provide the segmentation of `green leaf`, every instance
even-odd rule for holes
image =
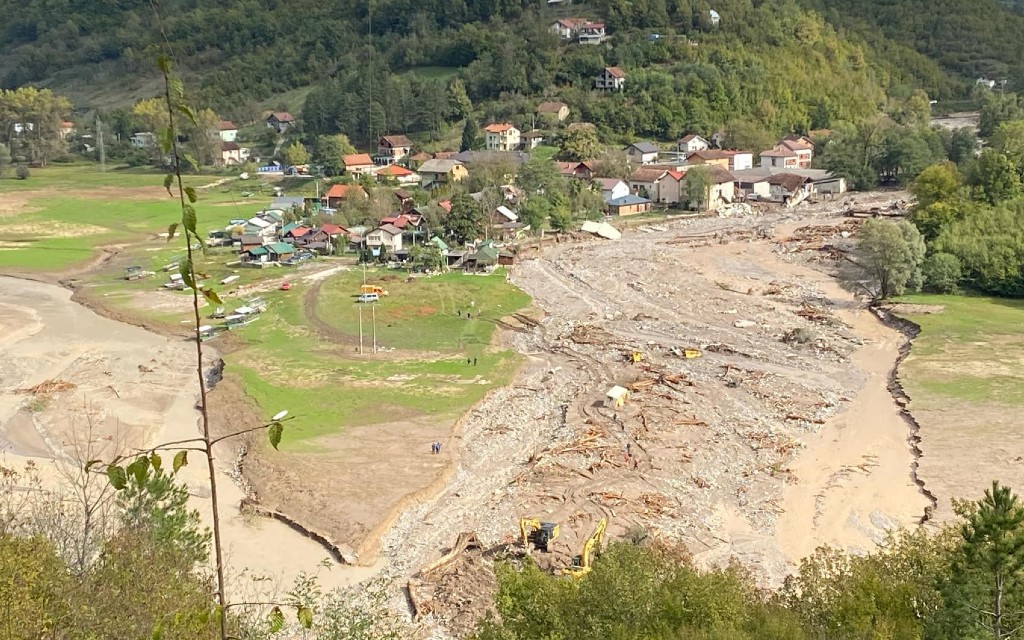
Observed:
[[[84,471],[88,473],[92,467],[103,463],[102,460],[89,460],[84,467]]]
[[[167,174],[164,178],[163,184],[165,189],[171,197],[174,197],[171,187],[173,183],[175,178],[175,174]]]
[[[180,262],[179,267],[179,272],[185,285],[191,288],[195,288],[195,283],[192,271],[192,264],[190,259],[185,259]]]
[[[168,237],[167,241],[169,242],[175,237],[179,223],[171,223],[168,228]]]
[[[172,62],[169,56],[164,55],[160,55],[157,59],[158,67],[163,74],[170,74],[172,66]]]
[[[141,486],[145,481],[149,465],[149,457],[143,456],[137,459],[128,466],[127,472],[133,474],[136,481]]]
[[[194,187],[188,186],[184,190],[187,197],[190,203],[195,203],[198,199],[196,190]]]
[[[199,171],[200,167],[198,162],[195,157],[187,153],[182,154],[182,158],[194,171]]]
[[[280,422],[276,422],[271,424],[268,430],[269,441],[271,445],[275,450],[278,449],[283,433],[283,426]]]
[[[183,83],[181,79],[177,77],[171,77],[169,79],[173,95],[180,100],[184,95],[184,87]]]
[[[299,606],[297,610],[297,615],[298,621],[303,628],[310,629],[313,623],[313,613],[310,608],[303,606]]]
[[[156,453],[152,453],[150,457],[150,464],[155,471],[158,472],[161,470],[162,464],[162,458]]]
[[[197,235],[197,217],[196,210],[191,205],[185,204],[182,210],[182,223],[185,229],[193,235]]]
[[[165,127],[160,130],[159,134],[160,148],[165,154],[172,152],[174,145],[174,131],[169,127]]]
[[[177,473],[181,467],[187,466],[188,463],[187,458],[187,451],[182,450],[176,453],[173,459],[173,466],[172,464],[173,473]]]
[[[280,607],[275,606],[268,616],[268,621],[271,633],[277,633],[283,629],[285,620],[284,615]]]
[[[176,108],[184,115],[185,115],[192,124],[198,126],[198,119],[196,114],[194,110],[189,105],[181,104]]]
[[[203,296],[209,304],[214,305],[222,305],[223,301],[221,300],[216,292],[209,288],[203,288],[202,291]]]
[[[121,490],[125,488],[127,484],[127,477],[124,469],[115,465],[111,465],[107,467],[107,474],[111,485],[117,490]]]

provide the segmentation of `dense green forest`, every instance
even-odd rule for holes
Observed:
[[[670,138],[684,131],[712,132],[738,119],[773,134],[794,129],[828,128],[838,121],[856,121],[884,107],[886,99],[904,99],[920,88],[939,100],[965,97],[980,74],[1020,84],[1024,18],[994,0],[956,1],[721,0],[598,0],[552,10],[538,0],[459,0],[455,2],[390,0],[307,3],[301,7],[278,0],[162,0],[159,21],[149,0],[0,0],[0,87],[40,83],[74,95],[76,88],[110,85],[152,74],[156,46],[167,40],[201,105],[244,123],[257,118],[256,104],[298,87],[317,86],[321,95],[308,106],[317,133],[345,132],[358,145],[385,131],[436,134],[446,114],[439,100],[441,80],[401,73],[435,66],[455,70],[478,111],[499,118],[517,96],[559,95],[608,135]],[[554,18],[577,14],[606,21],[611,40],[603,46],[565,45],[548,29]],[[608,65],[621,66],[631,75],[626,93],[596,100],[590,89],[595,72]],[[711,4],[723,17],[717,26],[710,21]]]

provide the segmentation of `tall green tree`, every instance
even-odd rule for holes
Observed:
[[[918,291],[923,283],[921,267],[926,251],[924,239],[913,224],[905,220],[897,222],[872,218],[863,225],[857,235],[857,244],[848,261],[844,262],[841,279],[848,288],[865,294],[874,300],[880,300],[909,291]]]
[[[993,149],[986,149],[972,165],[968,173],[968,183],[976,190],[977,198],[992,205],[1015,198],[1021,194],[1022,190],[1021,179],[1016,167],[1008,157]]]
[[[712,179],[710,169],[706,166],[700,164],[689,169],[686,173],[683,179],[686,198],[691,209],[703,211],[707,209],[712,183]]]
[[[451,210],[444,219],[443,224],[448,234],[456,239],[459,244],[464,244],[469,241],[474,240],[483,236],[487,220],[486,215],[481,205],[477,202],[465,191],[459,191],[451,199]]]
[[[344,170],[343,156],[355,153],[355,149],[344,134],[336,134],[317,137],[312,158],[314,163],[321,166],[328,175],[340,175]]]
[[[998,640],[1021,637],[1024,626],[1024,508],[1009,488],[994,481],[961,528],[962,543],[959,557],[955,559],[950,579],[944,586],[945,601],[949,614],[945,617],[957,637],[989,637]]]
[[[479,129],[475,121],[471,117],[467,117],[463,127],[460,146],[460,151],[466,151],[479,149],[482,145],[482,139],[480,135]]]
[[[600,144],[596,130],[591,127],[580,126],[566,128],[561,134],[558,141],[560,148],[558,156],[561,160],[570,161],[581,161],[595,158],[599,152]]]
[[[295,141],[281,152],[286,166],[290,166],[303,165],[309,162],[310,155],[304,146],[299,141]]]

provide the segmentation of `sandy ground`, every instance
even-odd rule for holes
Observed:
[[[562,523],[562,536],[548,562],[555,567],[567,562],[600,516],[610,518],[609,534],[618,536],[635,527],[688,544],[699,564],[710,565],[741,559],[765,585],[775,585],[818,545],[829,544],[855,552],[868,549],[893,527],[917,525],[930,501],[913,484],[910,431],[887,387],[904,339],[837,286],[819,249],[837,234],[835,214],[850,204],[849,200],[746,219],[702,219],[627,232],[619,242],[592,240],[559,246],[514,267],[512,280],[532,296],[546,317],[536,326],[525,322],[505,338],[531,360],[513,386],[495,392],[468,415],[459,442],[457,472],[439,497],[408,510],[384,539],[392,575],[408,575],[441,554],[461,531],[475,531],[486,546],[515,541],[517,518],[527,514]],[[603,393],[614,383],[634,387],[633,397],[621,410],[602,408]],[[810,344],[788,344],[783,335],[798,327],[816,336]],[[823,243],[796,241],[807,225],[823,225]],[[885,204],[906,194],[859,196],[857,204]],[[701,359],[680,359],[672,349],[701,347]],[[627,365],[625,356],[635,348],[645,352],[644,365]]]
[[[953,130],[961,128],[966,128],[971,130],[972,132],[977,133],[980,113],[976,112],[960,112],[956,113],[952,113],[945,117],[937,118],[932,118],[930,124],[940,126],[947,129]]]
[[[69,454],[73,444],[84,439],[91,418],[94,439],[120,447],[149,447],[161,442],[194,437],[197,433],[195,362],[191,343],[162,337],[144,330],[103,318],[70,300],[71,291],[51,285],[0,276],[0,308],[0,442],[6,464],[17,464],[36,459],[52,481],[54,475],[48,461]],[[242,517],[237,507],[244,494],[228,475],[234,453],[225,446],[220,463],[221,512],[226,551],[239,594],[248,594],[253,584],[247,577],[258,574],[270,578],[269,584],[288,584],[299,572],[316,572],[318,563],[328,556],[323,547],[276,521]],[[192,491],[194,504],[208,523],[210,518],[209,492],[203,480],[204,464],[192,454],[191,464],[181,471]],[[325,587],[347,584],[371,575],[376,568],[354,569],[340,567],[321,575]],[[75,388],[55,395],[48,401],[15,391],[50,380],[64,380]],[[268,553],[268,548],[288,551]]]

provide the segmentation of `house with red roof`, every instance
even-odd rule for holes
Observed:
[[[274,129],[278,134],[282,134],[295,124],[295,118],[289,112],[273,112],[267,117],[266,121],[268,128]]]
[[[508,151],[512,151],[517,149],[521,142],[521,134],[520,130],[510,123],[493,123],[484,127],[486,146],[487,150]]]
[[[580,26],[578,34],[578,44],[598,45],[603,43],[607,37],[605,24],[601,22],[587,22]]]
[[[599,73],[595,79],[595,88],[599,90],[612,91],[618,91],[624,88],[626,76],[625,72],[620,67],[606,67]]]
[[[378,141],[377,152],[375,159],[379,164],[384,164],[388,165],[399,161],[409,155],[413,145],[412,141],[405,135],[390,135],[381,137]]]
[[[337,209],[344,200],[348,198],[357,197],[368,198],[368,195],[361,185],[355,184],[333,184],[322,197],[322,206],[331,209]]]
[[[395,181],[400,185],[408,185],[419,184],[421,180],[421,176],[415,172],[396,164],[391,164],[379,170],[376,173],[379,182],[390,179]]]
[[[561,18],[554,22],[550,27],[550,31],[558,35],[561,39],[566,41],[574,39],[578,34],[581,27],[588,22],[585,18],[577,17]]]
[[[345,173],[352,175],[372,175],[377,171],[377,166],[368,153],[359,153],[357,154],[349,154],[342,157]]]
[[[237,138],[238,128],[233,122],[226,120],[220,120],[217,127],[219,136],[222,142],[235,142]]]

